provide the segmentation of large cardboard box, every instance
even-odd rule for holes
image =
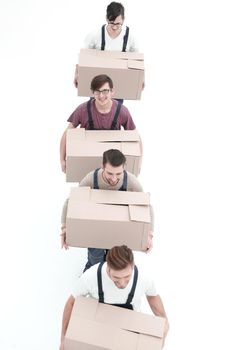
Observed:
[[[100,74],[106,74],[112,79],[115,92],[114,97],[119,98],[133,100],[137,100],[141,98],[142,87],[144,80],[144,57],[142,53],[126,52],[103,51],[91,49],[81,49],[79,58],[78,79],[78,96],[92,96],[92,92],[90,89],[91,82],[94,77]]]
[[[77,297],[72,312],[65,339],[65,350],[126,350],[161,350],[163,343],[163,337],[165,322],[165,318],[145,314],[134,311],[99,303],[96,299],[81,297]]]
[[[140,143],[140,136],[136,130],[96,130],[98,131],[90,130],[86,130],[83,128],[67,129],[66,156],[66,182],[79,182],[91,171],[102,166],[103,152],[112,148],[120,150],[126,157],[127,163],[125,168],[136,176],[140,173],[141,159],[142,158]]]
[[[71,188],[66,221],[66,241],[69,246],[86,247],[109,249],[116,245],[126,245],[133,250],[142,251],[146,251],[151,219],[150,210],[150,198],[148,193],[123,191],[95,190],[88,187]]]

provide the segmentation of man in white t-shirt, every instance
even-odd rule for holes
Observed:
[[[169,326],[165,310],[161,299],[156,290],[154,281],[151,277],[147,277],[140,269],[139,271],[134,263],[133,251],[124,245],[122,246],[116,246],[109,250],[106,258],[106,262],[101,263],[93,266],[83,274],[80,277],[65,306],[63,316],[61,338],[61,345],[60,349],[64,350],[64,339],[69,322],[75,299],[78,296],[90,296],[96,299],[103,303],[138,311],[140,307],[141,299],[145,294],[151,309],[156,316],[160,316],[166,318],[165,335],[168,333]]]
[[[128,27],[124,25],[124,18],[125,20],[124,11],[124,6],[120,3],[116,2],[112,2],[107,6],[106,17],[107,23],[93,32],[88,34],[85,40],[84,44],[84,48],[88,49],[92,49],[112,51],[121,51],[125,52],[129,51],[133,52],[137,52],[138,50],[137,44]],[[76,65],[76,68],[74,80],[74,84],[77,89],[78,85],[78,65]]]

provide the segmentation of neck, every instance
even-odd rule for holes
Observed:
[[[102,106],[103,105],[99,104],[98,100],[95,100],[95,105],[97,109],[100,113],[106,113],[110,112],[110,111],[112,107],[112,102],[113,104],[112,100],[109,100],[107,104],[106,102],[106,104]]]

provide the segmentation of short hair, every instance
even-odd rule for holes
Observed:
[[[92,80],[91,83],[91,87],[90,87],[92,91],[93,92],[99,89],[106,83],[108,83],[111,90],[112,88],[113,90],[113,84],[112,79],[108,76],[104,74],[100,74],[102,75],[95,76]]]
[[[108,162],[111,166],[116,167],[117,167],[121,165],[125,165],[126,161],[126,158],[122,152],[116,149],[109,149],[103,153],[103,168]]]
[[[134,258],[132,250],[125,245],[121,245],[123,246],[116,246],[110,249],[107,253],[106,260],[109,268],[113,269],[114,270],[122,270],[126,268],[129,265],[133,267],[134,265]]]
[[[124,7],[121,3],[115,2],[111,2],[107,7],[106,16],[109,21],[114,21],[117,17],[121,15],[124,20]]]

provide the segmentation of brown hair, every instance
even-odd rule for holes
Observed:
[[[129,265],[133,266],[134,264],[134,258],[132,250],[125,245],[121,245],[123,246],[116,246],[110,249],[107,254],[106,259],[107,263],[109,267],[110,268],[114,270],[122,270],[126,268]]]
[[[126,162],[126,159],[123,153],[116,149],[109,149],[103,153],[103,168],[108,162],[111,166],[115,167],[119,167],[117,166],[123,165],[124,166]]]
[[[107,19],[110,21],[114,21],[117,17],[121,15],[124,20],[124,6],[120,3],[116,2],[112,2],[107,6],[106,15]]]
[[[95,76],[92,80],[91,83],[91,87],[90,87],[92,91],[93,92],[100,89],[105,83],[108,83],[111,90],[112,88],[113,90],[113,84],[112,79],[108,76],[104,74],[100,74],[102,75]]]

